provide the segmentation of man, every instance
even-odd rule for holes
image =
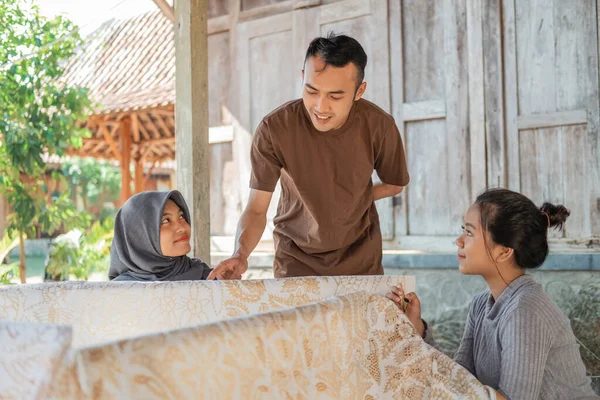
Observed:
[[[378,216],[374,201],[399,194],[409,180],[401,137],[392,117],[375,105],[361,98],[368,86],[363,80],[367,57],[361,45],[354,39],[347,36],[330,34],[313,40],[308,48],[302,73],[303,81],[302,98],[283,105],[266,116],[257,128],[251,150],[252,169],[249,202],[240,219],[233,256],[218,266],[228,269],[233,267],[240,274],[246,272],[250,255],[258,243],[265,229],[269,205],[277,182],[281,178],[281,195],[273,233],[275,244],[274,275],[280,277],[327,275],[367,275],[383,274],[382,259],[382,241]],[[374,169],[383,183],[373,185],[371,177]]]

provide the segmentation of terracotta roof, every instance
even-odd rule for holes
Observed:
[[[68,84],[90,88],[90,98],[101,105],[97,112],[106,114],[144,109],[173,104],[175,100],[175,64],[173,24],[164,15],[161,11],[157,10],[131,18],[109,20],[85,39],[85,44],[67,66],[64,78]]]

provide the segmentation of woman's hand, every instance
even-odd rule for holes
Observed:
[[[419,299],[415,293],[410,293],[405,296],[402,288],[394,285],[386,295],[386,297],[394,302],[403,313],[407,316],[409,320],[422,337],[425,335],[425,325],[421,317],[421,308]]]

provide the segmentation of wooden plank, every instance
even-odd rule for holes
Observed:
[[[446,103],[442,100],[432,100],[430,101],[424,101],[409,103],[404,103],[402,108],[403,110],[403,117],[405,122],[427,120],[445,118],[446,116]]]
[[[470,162],[470,202],[474,201],[478,193],[487,186],[486,149],[486,109],[484,93],[484,63],[483,40],[483,6],[481,1],[467,1],[466,17],[467,21],[468,75],[468,105],[470,110],[469,114]]]
[[[438,208],[441,202],[448,204],[446,217],[438,222],[440,230],[447,234],[458,230],[462,223],[462,218],[471,203],[468,194],[471,194],[470,169],[468,79],[468,57],[467,48],[460,45],[467,42],[466,0],[444,0],[443,16],[444,34],[444,56],[443,61],[445,70],[446,96],[446,114],[445,126],[447,139],[446,144],[446,164],[440,163],[446,170],[447,181],[443,186],[448,190],[443,199],[437,198]]]
[[[221,108],[228,105],[229,93],[229,84],[232,67],[230,60],[230,37],[229,33],[223,33],[221,34],[209,36],[208,40],[209,80],[209,126],[218,126],[223,124]]]
[[[208,35],[213,35],[229,31],[230,29],[230,19],[229,15],[224,15],[208,19],[208,25],[207,29]]]
[[[153,0],[153,1],[167,18],[172,22],[174,22],[175,18],[173,7],[169,5],[167,1],[165,0]]]
[[[235,75],[237,79],[237,92],[231,99],[238,98],[238,105],[233,112],[241,126],[251,132],[252,131],[250,113],[251,108],[250,87],[250,68],[247,67],[250,65],[250,58],[249,39],[247,29],[247,23],[242,23],[235,25],[236,37],[235,35],[236,44],[235,48],[236,50],[234,66],[235,66]]]
[[[262,36],[270,35],[282,32],[291,31],[293,23],[292,12],[288,12],[286,13],[272,16],[256,20],[249,21],[245,23],[247,31],[247,38],[249,39]]]
[[[371,37],[380,39],[372,41],[371,51],[369,55],[371,64],[370,91],[375,93],[372,98],[377,105],[387,112],[391,114],[390,71],[390,47],[388,21],[388,6],[386,0],[370,0],[370,7],[371,14],[370,19],[370,23],[368,27]],[[380,217],[380,227],[383,240],[392,239],[395,234],[395,227],[393,198],[389,197],[376,202],[376,206]],[[379,181],[378,175],[374,172],[374,177]]]
[[[312,40],[320,35],[319,22],[319,8],[306,8],[304,9],[298,9],[293,12],[293,22],[292,26],[293,44],[293,74],[299,74],[304,67],[304,58],[309,45]],[[303,89],[303,80],[299,78],[294,80],[295,86],[295,93],[301,94]]]
[[[116,159],[120,162],[122,159],[121,153],[118,148],[116,143],[112,136],[109,132],[104,123],[104,121],[99,121],[99,129],[102,133],[106,142],[108,143],[115,158]]]
[[[239,21],[242,22],[253,20],[261,19],[279,14],[291,12],[297,9],[317,6],[320,4],[320,0],[306,0],[302,1],[294,0],[287,0],[283,1],[279,1],[276,3],[241,11],[239,15]]]
[[[408,159],[408,166],[411,176],[410,189],[408,193],[408,201],[409,235],[439,235],[448,234],[449,224],[450,206],[455,207],[448,198],[451,191],[462,192],[453,183],[449,183],[448,174],[448,137],[445,133],[445,120],[437,120],[406,123],[406,134],[408,138],[407,149],[407,154],[411,155]]]
[[[473,186],[474,192],[482,191],[486,186],[497,187],[507,187],[507,168],[506,161],[507,153],[504,120],[503,88],[504,82],[503,72],[502,37],[502,15],[500,2],[493,0],[485,0],[483,11],[483,24],[486,28],[483,33],[484,81],[482,85],[483,97],[485,104],[484,125],[485,137],[487,148],[487,168],[486,185]],[[473,129],[471,134],[476,134]]]
[[[574,180],[567,182],[572,185],[579,182],[578,186],[570,186],[571,192],[565,186],[565,198],[572,194],[574,202],[581,198],[586,198],[585,204],[575,203],[589,214],[590,221],[578,221],[579,213],[583,210],[577,210],[578,214],[572,215],[566,225],[568,237],[580,237],[585,234],[591,236],[594,230],[591,226],[589,231],[583,228],[590,224],[597,227],[596,234],[600,236],[600,213],[598,201],[600,197],[600,177],[596,167],[600,165],[600,157],[598,144],[600,123],[600,98],[598,84],[598,74],[599,74],[597,33],[599,28],[597,18],[597,0],[583,0],[571,3],[555,1],[554,8],[555,48],[556,104],[559,111],[581,110],[586,112],[584,125],[563,127],[566,141],[571,140],[569,149],[574,152],[565,154],[565,163],[583,160],[586,164],[585,169],[586,173],[584,181],[577,173],[583,166],[576,164],[569,164],[576,171],[566,171],[566,175],[573,174]],[[575,137],[567,137],[572,134],[586,136],[584,149],[580,152],[582,144],[578,144]],[[581,129],[585,129],[585,134],[581,133]],[[576,231],[568,229],[576,227]]]
[[[298,79],[298,75],[294,76],[293,61],[293,57],[281,58],[278,63],[263,63],[269,54],[286,54],[293,45],[292,30],[251,39],[248,47],[250,58],[249,67],[250,93],[269,93],[269,96],[252,96],[250,103],[250,131],[254,132],[260,122],[269,112],[295,97],[294,88],[294,78]],[[267,223],[266,234],[271,235],[274,228],[273,220],[276,214],[281,192],[281,185],[277,183],[267,214]],[[277,80],[272,78],[277,75]]]
[[[120,197],[121,205],[131,197],[131,178],[130,171],[131,149],[131,121],[128,119],[123,119],[121,122],[120,132],[121,152],[120,171],[121,169],[121,190]]]
[[[404,116],[408,166],[411,179],[407,195],[408,213],[408,235],[444,234],[448,228],[450,211],[447,197],[450,192],[447,174],[448,159],[446,123],[442,119],[408,122],[405,107]],[[401,4],[404,59],[403,72],[404,104],[436,101],[445,103],[446,91],[446,81],[444,17],[446,7],[443,1],[427,2],[416,0],[403,0]]]
[[[249,78],[250,88],[250,93],[268,93],[268,96],[252,96],[250,100],[251,113],[250,118],[250,130],[254,132],[261,120],[270,112],[286,102],[294,99],[298,94],[294,92],[295,80],[299,79],[298,70],[293,68],[293,57],[283,57],[276,63],[264,62],[270,55],[281,54],[286,54],[293,45],[292,32],[289,30],[262,37],[256,37],[251,39],[248,44],[250,60],[246,67],[250,72]]]
[[[192,254],[204,260],[210,260],[210,178],[209,167],[210,157],[208,139],[208,56],[207,25],[207,0],[176,1],[175,14],[176,18],[175,31],[176,75],[176,118],[177,186],[185,198],[192,213]]]
[[[530,0],[526,2],[516,2],[515,16],[516,40],[518,105],[519,115],[549,113],[557,111],[556,105],[555,36],[554,7],[548,5],[548,0]]]
[[[522,193],[530,198],[536,205],[540,206],[546,201],[556,204],[564,204],[564,186],[565,172],[563,168],[563,156],[561,128],[543,128],[545,129],[528,130],[522,131],[520,135],[521,161],[521,177]],[[562,238],[563,232],[549,231],[549,237]]]
[[[320,16],[319,20],[322,25],[347,19],[353,19],[368,15],[371,13],[369,1],[361,0],[348,0],[320,6]]]
[[[560,161],[563,165],[565,176],[563,177],[564,185],[564,202],[566,207],[570,209],[571,213],[565,227],[565,236],[571,238],[589,238],[592,234],[591,225],[592,221],[591,217],[589,177],[588,165],[587,158],[580,155],[586,155],[588,147],[587,142],[587,124],[560,127],[561,138],[564,158]]]
[[[138,114],[134,112],[132,113],[131,114],[131,122],[133,139],[134,143],[139,143],[140,141],[140,136],[139,123],[137,115]]]
[[[390,48],[390,64],[392,73],[390,74],[391,96],[391,104],[392,114],[397,125],[406,151],[407,147],[404,119],[404,64],[402,22],[402,0],[390,0],[389,7],[389,26]],[[395,237],[406,235],[408,230],[408,223],[407,192],[411,190],[410,182],[400,195],[393,199],[394,211],[394,227]],[[412,156],[406,152],[407,161]],[[412,177],[412,172],[409,168],[409,173]]]
[[[515,23],[515,0],[505,0],[502,2],[503,28],[504,85],[504,102],[506,142],[506,157],[507,167],[506,171],[508,188],[515,191],[520,191],[520,179],[519,132],[517,120],[518,114],[517,79],[517,57]]]
[[[518,130],[534,129],[554,127],[569,125],[587,124],[588,119],[587,110],[582,109],[580,110],[566,111],[542,114],[522,115],[518,117]]]

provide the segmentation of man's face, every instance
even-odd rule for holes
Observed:
[[[304,106],[309,114],[314,127],[322,133],[342,127],[347,119],[354,101],[361,98],[366,88],[366,82],[362,82],[357,90],[357,68],[352,62],[341,68],[329,65],[325,68],[325,64],[319,57],[310,57],[306,62],[303,72],[303,92],[302,97]]]

